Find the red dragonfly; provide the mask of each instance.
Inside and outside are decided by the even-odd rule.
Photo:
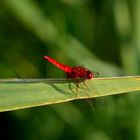
[[[75,84],[77,88],[77,93],[78,91],[80,81],[81,82],[83,82],[85,86],[86,86],[84,82],[85,80],[94,78],[94,76],[93,72],[92,72],[86,68],[82,66],[73,66],[73,67],[65,65],[60,63],[54,59],[48,56],[44,56],[44,59],[49,61],[49,62],[53,64],[57,67],[59,68],[65,72],[66,72],[66,75],[69,80],[70,78],[75,80]]]
[[[93,72],[82,66],[73,66],[73,67],[66,65],[62,64],[54,59],[48,56],[44,56],[44,59],[49,61],[51,63],[65,72],[66,72],[66,75],[69,80],[70,78],[75,80],[75,84],[77,88],[76,90],[76,94],[74,95],[77,95],[79,86],[80,81],[81,82],[83,82],[86,87],[87,87],[85,83],[84,82],[85,80],[94,78],[94,74],[95,73],[97,75],[99,75],[99,73],[94,71],[94,72],[93,74]],[[94,104],[92,103],[92,99],[86,99],[86,100],[92,109],[93,110],[95,110]],[[70,83],[69,82],[69,87],[73,93],[73,91],[71,87]]]

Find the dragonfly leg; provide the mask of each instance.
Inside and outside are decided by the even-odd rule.
[[[72,94],[73,92],[76,98],[77,96],[78,91],[78,87],[75,83],[76,87],[76,91],[73,91],[71,83],[69,81],[69,88],[72,92]]]
[[[78,94],[79,90],[78,89],[79,89],[79,83],[74,84],[76,85],[76,94]],[[76,95],[77,96],[77,95]]]
[[[83,83],[87,90],[89,90],[89,88],[86,84],[84,80]]]

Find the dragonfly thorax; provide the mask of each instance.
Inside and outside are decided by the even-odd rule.
[[[81,78],[84,80],[93,78],[93,73],[85,68],[83,67],[78,66],[74,66],[73,68],[72,66],[71,72],[66,73],[67,77],[68,78],[72,78],[76,79]]]

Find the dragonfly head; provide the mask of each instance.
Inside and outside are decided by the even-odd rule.
[[[87,73],[87,77],[88,79],[92,79],[94,77],[92,72],[88,70]]]

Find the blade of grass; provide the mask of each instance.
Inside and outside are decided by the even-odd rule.
[[[45,79],[41,83],[40,79],[35,79],[35,81],[32,80],[34,79],[1,79],[0,82],[0,112],[5,111],[13,110],[38,106],[52,104],[64,102],[73,100],[78,99],[82,99],[91,98],[110,95],[118,94],[128,92],[140,90],[140,76],[131,76],[127,77],[121,77],[101,78],[96,78],[92,80],[89,80],[85,81],[87,86],[89,87],[89,88],[94,86],[96,88],[90,88],[92,89],[88,90],[88,95],[83,92],[82,93],[83,89],[79,89],[79,91],[76,97],[74,93],[70,90],[66,79],[54,79],[54,81],[49,79]],[[18,84],[18,80],[20,81]],[[36,81],[38,80],[39,82]]]

